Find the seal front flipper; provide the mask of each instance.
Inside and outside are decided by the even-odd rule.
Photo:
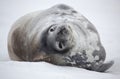
[[[103,72],[104,72],[110,68],[114,63],[113,59],[112,61],[111,61],[104,63],[97,69],[94,71]]]

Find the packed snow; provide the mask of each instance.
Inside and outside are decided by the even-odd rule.
[[[120,30],[120,1],[118,0],[72,0],[26,0],[0,0],[0,46],[0,79],[49,79],[47,78],[52,79],[119,79],[120,77],[120,41],[119,43],[120,37],[119,38]],[[20,17],[27,13],[35,11],[40,10],[46,9],[56,4],[60,4],[58,3],[63,3],[69,5],[82,14],[90,21],[95,25],[100,35],[101,41],[106,50],[107,57],[105,62],[110,61],[108,60],[113,60],[116,62],[115,63],[110,69],[103,73],[99,72],[91,71],[85,69],[73,67],[63,66],[57,66],[49,63],[43,62],[25,62],[13,61],[9,59],[7,48],[7,37],[12,24]]]

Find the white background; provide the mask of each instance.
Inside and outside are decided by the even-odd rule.
[[[17,78],[17,76],[15,77],[9,75],[9,77],[3,75],[7,72],[9,72],[14,69],[16,70],[16,74],[17,72],[16,67],[18,67],[22,65],[21,69],[22,69],[26,68],[30,64],[31,72],[35,64],[28,63],[22,63],[11,61],[10,60],[8,55],[7,46],[7,37],[12,24],[20,17],[26,14],[27,13],[35,11],[40,10],[46,9],[56,4],[64,3],[65,4],[69,5],[82,14],[90,21],[94,24],[100,35],[101,39],[101,41],[106,50],[107,56],[106,60],[108,60],[108,61],[112,59],[116,61],[115,64],[111,69],[115,74],[117,70],[117,72],[120,73],[120,67],[119,69],[120,63],[120,54],[120,0],[0,0],[0,63],[0,75],[3,74],[1,79],[5,79],[11,77],[11,79],[13,78]],[[36,65],[38,68],[39,71],[39,64],[41,68],[41,64],[43,68],[44,70],[44,65],[47,66],[45,65],[52,66],[46,63],[36,63]],[[58,77],[65,79],[70,78],[72,79],[72,76],[69,77],[68,75],[66,78],[65,73],[63,77],[63,75],[58,75]],[[79,71],[79,69],[75,69],[75,70],[72,68],[73,69],[73,73],[72,73],[72,69],[71,72],[72,74],[75,72],[75,73]],[[10,65],[10,68],[7,69],[6,68],[7,68],[6,65]],[[63,71],[60,71],[56,69],[58,74]],[[58,79],[56,75],[56,77],[51,77],[50,75],[50,78],[56,78]],[[42,76],[42,78],[47,78],[46,76]],[[32,76],[28,79],[32,78],[31,79],[35,76]],[[49,67],[46,67],[48,70],[49,71]],[[90,77],[85,77],[85,79],[89,78]],[[18,74],[19,74],[23,72],[18,72]],[[5,72],[4,68],[7,71]],[[23,78],[25,75],[23,74]],[[69,70],[70,68],[66,69]],[[6,75],[11,74],[9,73]],[[19,75],[18,76],[20,78],[21,78]],[[81,77],[81,74],[80,76],[77,77]],[[83,74],[82,77],[84,78]],[[15,67],[15,68],[13,67],[14,65]],[[55,72],[54,69],[53,72]],[[103,77],[103,78],[107,79],[104,77]],[[95,74],[90,74],[93,75]],[[12,69],[11,67],[12,65]],[[54,67],[53,65],[52,67]],[[62,69],[64,70],[64,68]],[[2,68],[2,72],[1,70]],[[87,72],[86,70],[85,72]],[[49,74],[49,72],[47,73]],[[77,78],[76,76],[75,78]],[[102,78],[101,76],[100,78]],[[15,64],[12,64],[13,63]]]

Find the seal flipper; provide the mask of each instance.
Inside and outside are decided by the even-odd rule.
[[[104,63],[96,70],[94,71],[103,72],[104,72],[110,68],[114,63],[113,59],[112,61],[111,61]]]

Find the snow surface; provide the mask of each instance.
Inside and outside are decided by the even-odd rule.
[[[0,62],[0,74],[1,74],[0,78],[3,79],[49,79],[47,78],[52,79],[114,79],[112,78],[116,79],[120,79],[118,78],[120,77],[118,73],[113,73],[112,71],[110,72],[102,73],[98,72],[90,71],[83,69],[73,67],[69,67],[57,66],[43,62],[21,62],[11,61],[7,61],[5,62]]]
[[[119,43],[120,37],[120,0],[74,0],[28,0],[0,0],[0,79],[49,79],[96,79],[120,79],[120,41]],[[82,14],[90,21],[95,25],[100,35],[101,40],[104,47],[105,47],[107,56],[106,61],[113,60],[115,61],[115,63],[112,68],[110,68],[107,72],[103,73],[92,71],[87,70],[80,68],[70,67],[60,66],[56,66],[48,63],[42,62],[27,62],[11,61],[9,58],[7,48],[7,36],[11,27],[12,24],[20,17],[27,13],[48,8],[56,4],[60,4],[58,3],[63,3],[71,6],[81,13]]]

